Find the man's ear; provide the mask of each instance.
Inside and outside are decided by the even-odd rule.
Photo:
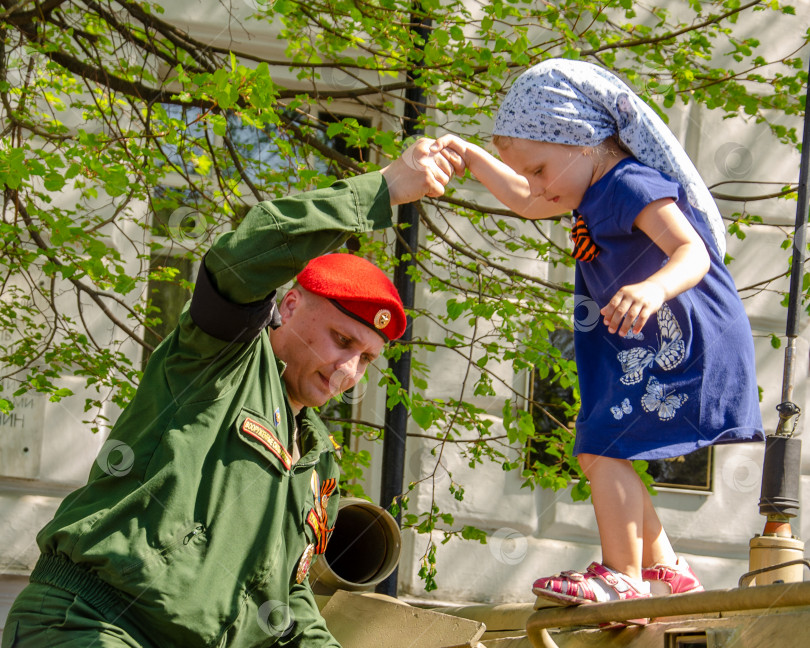
[[[293,287],[286,292],[279,305],[279,310],[281,317],[282,324],[284,324],[292,315],[295,310],[300,307],[303,300],[303,295],[300,288],[296,287]]]

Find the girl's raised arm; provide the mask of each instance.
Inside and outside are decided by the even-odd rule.
[[[560,211],[550,203],[532,196],[527,179],[482,148],[453,135],[448,134],[437,138],[431,150],[438,151],[451,151],[461,156],[470,172],[502,203],[522,217],[530,219],[542,219],[560,215]]]

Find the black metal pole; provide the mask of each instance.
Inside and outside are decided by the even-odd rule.
[[[767,438],[764,459],[760,503],[760,513],[767,516],[769,524],[778,525],[797,515],[799,511],[799,482],[801,458],[801,440],[792,436],[801,409],[792,401],[798,320],[801,309],[801,294],[803,283],[807,241],[806,231],[808,218],[808,179],[810,175],[810,119],[806,105],[803,126],[802,149],[800,161],[796,214],[786,328],[786,343],[781,402],[777,407],[780,418],[776,433]],[[810,97],[806,89],[806,97]]]
[[[381,506],[388,509],[401,494],[403,485],[408,411],[403,404],[399,403],[386,411],[383,449],[382,482],[380,500]],[[394,274],[394,281],[406,309],[414,308],[415,286],[409,275],[409,268],[415,265],[414,255],[418,248],[419,232],[419,215],[416,202],[400,205],[398,212],[398,236],[395,249],[396,258],[400,260]],[[418,77],[418,68],[420,64],[417,59],[412,70],[407,74],[410,83],[405,93],[404,122],[404,137],[418,136],[424,132],[418,119],[425,111],[424,91],[414,82]],[[411,353],[408,343],[412,340],[412,323],[409,318],[406,330],[401,339],[407,349],[396,359],[390,361],[389,366],[404,391],[408,391],[410,386]],[[423,17],[420,4],[416,2],[411,20],[412,29],[422,40],[422,45],[426,42],[430,33],[431,21]],[[393,597],[397,596],[398,570],[394,570],[391,575],[377,586],[376,591]],[[395,516],[398,524],[402,521],[399,508]]]
[[[806,233],[808,213],[808,179],[810,175],[810,118],[808,118],[808,107],[806,106],[804,118],[802,145],[798,186],[797,203],[792,259],[786,332],[788,340],[788,348],[794,351],[789,358],[786,350],[785,374],[783,380],[783,388],[782,401],[788,401],[792,400],[793,378],[793,368],[795,352],[795,339],[797,335],[799,314],[801,310],[801,294],[806,256]],[[806,97],[810,97],[810,93],[806,91]]]
[[[806,258],[806,229],[808,214],[808,181],[810,177],[810,117],[808,112],[810,106],[806,106],[803,125],[802,151],[801,155],[797,199],[797,207],[794,237],[788,312],[786,331],[788,336],[796,336],[797,330],[798,314],[800,310],[800,293],[803,281],[804,265]],[[806,97],[810,99],[810,92],[806,91]]]

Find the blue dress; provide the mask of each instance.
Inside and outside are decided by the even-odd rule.
[[[584,221],[599,252],[591,262],[577,261],[575,288],[574,337],[582,404],[577,420],[574,454],[585,453],[627,459],[655,459],[679,456],[709,445],[764,439],[756,379],[753,341],[749,322],[731,277],[717,251],[713,237],[702,218],[692,210],[679,183],[629,157],[621,161],[587,190],[575,215]],[[598,312],[622,286],[640,282],[655,273],[669,258],[643,231],[633,228],[634,220],[646,205],[661,198],[673,198],[704,241],[711,257],[711,269],[697,285],[665,303],[637,335],[621,336],[609,333]]]

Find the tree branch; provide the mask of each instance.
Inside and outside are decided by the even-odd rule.
[[[436,236],[440,237],[445,243],[458,252],[472,259],[477,263],[485,267],[489,267],[495,269],[509,277],[518,277],[545,287],[558,291],[570,293],[574,291],[558,284],[544,280],[534,276],[528,275],[512,268],[509,268],[476,254],[471,250],[462,247],[449,240],[438,228],[434,222],[428,217],[426,212],[420,204],[420,218]]]
[[[154,347],[143,340],[128,326],[117,318],[107,307],[100,298],[101,296],[110,297],[90,287],[75,278],[68,277],[69,281],[78,289],[86,293],[99,307],[110,320],[131,338],[150,351],[154,351]],[[5,189],[11,193],[11,200],[22,217],[28,232],[37,246],[46,253],[50,261],[59,269],[68,269],[52,253],[51,249],[37,231],[29,214],[20,200],[16,190]]]
[[[723,14],[711,17],[700,23],[694,24],[684,28],[663,34],[654,38],[642,38],[620,42],[612,43],[600,47],[582,51],[579,55],[584,56],[595,55],[603,51],[617,49],[625,49],[645,45],[655,44],[667,41],[687,33],[699,30],[710,25],[718,23],[730,17],[748,9],[756,5],[762,4],[762,0],[753,0],[747,4],[736,8]]]
[[[46,0],[43,2],[36,2],[37,8],[30,11],[16,13],[17,9],[27,4],[30,0],[21,0],[0,14],[0,19],[6,19],[13,15],[18,20],[26,20],[29,22],[35,19],[42,19],[44,15],[50,12],[57,7],[70,0]],[[3,4],[8,4],[4,0]]]

